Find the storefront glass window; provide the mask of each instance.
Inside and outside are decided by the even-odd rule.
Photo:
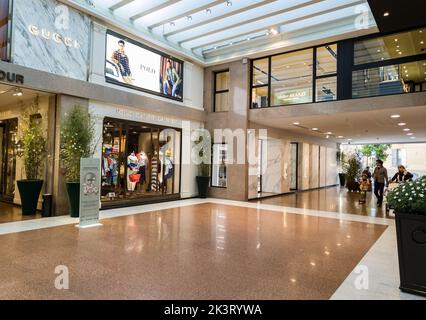
[[[0,121],[0,161],[1,165],[0,182],[0,199],[8,201],[13,201],[15,193],[16,161],[17,154],[16,153],[16,144],[18,141],[17,134],[18,136],[18,118],[11,119]]]
[[[337,72],[337,44],[333,44],[331,45],[327,45],[322,47],[318,47],[316,52],[317,58],[317,64],[316,77],[320,76],[335,75]]]
[[[363,40],[355,42],[354,51],[354,57],[355,65],[377,62],[398,58],[418,55],[425,53],[426,43],[426,28],[425,28],[404,32],[387,36]]]
[[[215,97],[214,109],[215,112],[222,112],[229,111],[229,78],[230,76],[229,71],[223,71],[215,73],[215,88],[214,93]]]
[[[320,78],[316,80],[316,102],[329,101],[336,100],[337,98],[337,77],[327,77],[323,78]]]
[[[264,87],[253,88],[252,93],[252,108],[263,108],[268,107],[269,100],[268,87],[262,86]]]
[[[137,123],[113,119],[106,119],[104,123],[102,167],[102,199],[103,203],[118,201],[141,201],[151,198],[158,198],[180,194],[180,162],[181,132],[175,129],[159,127],[149,124]]]
[[[271,86],[271,105],[276,106],[296,104],[304,103],[308,103],[313,101],[312,87],[313,73],[312,63],[313,59],[313,48],[272,57]]]
[[[374,68],[359,70],[353,72],[353,89],[352,94],[354,98],[395,94],[407,93],[419,91],[426,91],[426,60],[409,63],[385,66]]]
[[[9,0],[0,0],[0,60],[7,60],[7,52],[8,32],[8,26],[9,4]]]
[[[213,152],[212,175],[212,187],[227,188],[227,163],[226,165],[227,157],[227,144],[213,144]]]

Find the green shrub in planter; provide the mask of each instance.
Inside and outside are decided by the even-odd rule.
[[[39,97],[37,96],[29,107],[23,106],[24,110],[20,124],[22,133],[21,140],[21,155],[23,159],[26,179],[18,180],[17,184],[21,199],[22,209],[22,215],[32,215],[36,214],[37,206],[39,198],[43,185],[43,180],[40,179],[43,173],[47,155],[47,134],[43,129],[39,112]]]
[[[80,158],[88,158],[92,156],[94,152],[92,145],[94,134],[94,121],[92,115],[79,106],[75,106],[69,113],[65,114],[64,120],[62,124],[61,137],[61,159],[66,171],[65,176],[67,184],[67,189],[70,205],[70,215],[73,217],[79,217],[79,193],[75,190],[79,190],[80,176]]]
[[[388,203],[389,207],[395,210],[398,249],[401,290],[410,293],[426,296],[426,176],[414,182],[403,183],[389,193],[388,198]]]

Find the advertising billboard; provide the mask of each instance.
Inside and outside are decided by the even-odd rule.
[[[8,38],[8,28],[9,6],[9,0],[0,0],[0,60],[7,60],[8,58],[7,50]]]
[[[105,76],[107,81],[159,95],[179,101],[183,101],[183,62],[177,59],[143,45],[112,32],[108,30],[106,42],[106,57]]]

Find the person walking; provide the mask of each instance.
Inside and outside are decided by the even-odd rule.
[[[384,191],[385,187],[387,187],[389,181],[388,176],[387,170],[383,165],[383,161],[379,159],[376,162],[376,167],[372,175],[372,176],[374,180],[374,193],[377,198],[377,204],[380,208],[382,206],[384,195]]]

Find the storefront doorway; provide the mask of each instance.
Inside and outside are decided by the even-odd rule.
[[[0,121],[0,200],[12,203],[15,196],[15,188],[16,166],[16,151],[15,144],[17,140],[18,126],[18,118]]]
[[[102,151],[102,192],[101,199],[103,208],[126,206],[141,204],[149,202],[160,202],[180,198],[181,129],[163,127],[156,125],[109,118],[105,118],[104,125]]]

